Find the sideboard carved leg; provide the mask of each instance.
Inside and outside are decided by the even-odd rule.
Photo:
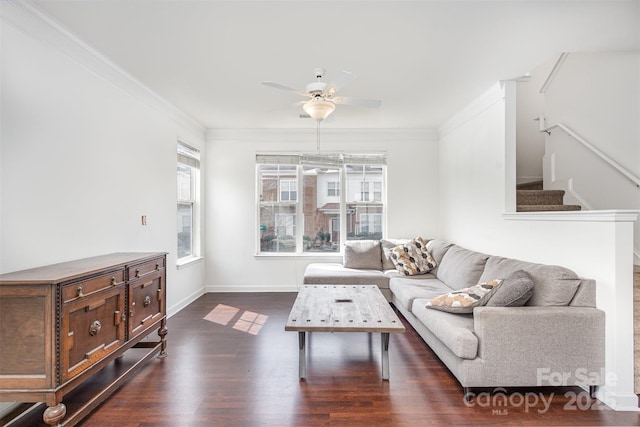
[[[43,416],[43,420],[46,424],[54,426],[59,424],[59,422],[63,419],[66,414],[66,407],[63,403],[59,403],[55,406],[49,406],[44,412]]]
[[[158,335],[160,336],[161,342],[161,350],[158,356],[158,358],[164,358],[168,356],[168,354],[166,351],[166,347],[167,343],[166,340],[166,336],[168,332],[168,329],[166,325],[166,320],[163,320],[163,321],[159,330],[158,331]]]

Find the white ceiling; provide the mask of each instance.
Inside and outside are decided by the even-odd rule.
[[[262,80],[271,80],[300,89],[313,80],[312,69],[319,66],[327,69],[326,81],[345,69],[358,77],[341,91],[339,95],[381,99],[382,107],[376,110],[340,105],[323,126],[333,128],[435,128],[497,81],[518,77],[563,51],[584,51],[637,50],[640,44],[640,7],[638,1],[376,1],[232,1],[204,0],[198,1],[104,0],[74,1],[34,0],[47,14],[143,83],[208,128],[301,128],[316,127],[312,120],[297,118],[302,109],[282,108],[302,98],[294,94],[261,85]]]

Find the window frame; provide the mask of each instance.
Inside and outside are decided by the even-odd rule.
[[[379,206],[381,211],[368,213],[372,220],[374,215],[380,216],[381,236],[386,236],[386,218],[388,210],[386,196],[387,174],[387,154],[382,152],[364,154],[348,153],[274,153],[256,154],[256,189],[255,193],[256,207],[255,257],[332,257],[342,256],[344,244],[347,240],[361,239],[358,229],[350,229],[348,215],[353,215],[354,203],[347,200],[346,193],[348,176],[348,166],[361,166],[363,172],[373,165],[374,173],[380,175],[380,181],[366,179],[362,174],[362,181],[367,183],[369,198],[365,200],[356,201],[355,205],[364,207]],[[308,191],[305,187],[305,174],[312,165],[328,167],[338,170],[338,180],[327,180],[326,191],[318,181],[315,188],[318,197],[322,196],[339,199],[339,209],[338,213],[339,227],[337,231],[340,240],[335,242],[333,230],[336,218],[336,211],[325,213],[330,222],[326,234],[331,233],[331,245],[333,249],[325,252],[315,250],[310,247],[305,230],[309,233],[306,215]],[[272,227],[270,216],[275,220],[276,210],[287,206],[293,207],[295,236],[296,245],[294,251],[271,251],[267,239],[277,227]],[[289,167],[295,166],[295,180],[284,176],[283,181],[297,181],[297,192],[295,200],[281,200],[281,183],[277,183],[278,201],[263,201],[265,177],[269,169],[277,166],[278,171],[282,166]],[[333,181],[337,195],[329,195],[329,189]],[[316,199],[313,203],[313,208],[319,210],[321,202]],[[376,191],[380,192],[380,200],[368,200],[372,196],[377,199]],[[273,213],[268,212],[270,208],[274,209]],[[375,226],[373,221],[368,228]]]
[[[186,264],[199,259],[201,254],[200,239],[200,215],[199,213],[200,201],[201,172],[200,167],[200,151],[178,139],[177,148],[177,190],[176,197],[177,201],[176,242],[176,261],[179,266]],[[190,212],[189,231],[188,253],[181,255],[180,244],[185,239],[181,239],[180,234],[185,232],[182,224],[179,224],[181,216],[181,208],[183,209],[187,206]],[[189,168],[190,172],[189,195],[185,198],[180,186],[180,167],[184,167]]]
[[[298,178],[294,179],[283,179],[278,181],[278,196],[279,202],[298,202],[298,183],[297,185]],[[285,192],[288,194],[288,199],[285,199],[282,197]],[[286,190],[283,189],[283,184],[287,184],[288,189]],[[292,199],[292,192],[294,196]]]
[[[340,197],[340,181],[327,181],[327,197]]]

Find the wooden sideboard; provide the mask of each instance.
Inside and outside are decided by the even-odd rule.
[[[47,407],[43,415],[44,422],[50,425],[74,425],[118,388],[136,369],[129,369],[103,388],[75,413],[69,415],[63,401],[64,396],[80,385],[91,380],[92,376],[133,347],[148,349],[138,361],[136,367],[150,359],[159,352],[158,357],[166,357],[166,253],[114,253],[105,255],[0,275],[0,401],[45,402]],[[156,329],[160,338],[156,341],[145,338]]]

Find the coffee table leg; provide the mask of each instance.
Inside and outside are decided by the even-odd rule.
[[[389,380],[389,353],[388,351],[389,347],[389,343],[390,333],[381,333],[382,357],[382,380]]]
[[[304,379],[306,376],[306,339],[304,331],[299,331],[299,375],[300,379]]]

